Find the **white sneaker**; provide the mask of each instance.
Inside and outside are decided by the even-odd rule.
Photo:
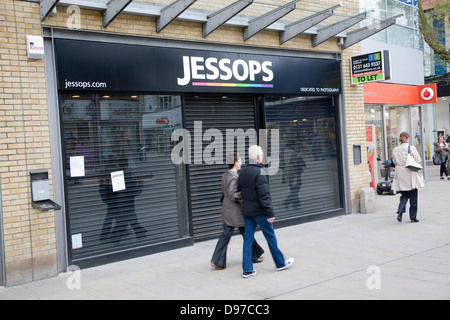
[[[243,278],[247,278],[253,276],[257,274],[257,272],[258,271],[254,270],[251,272],[246,272],[242,274]]]
[[[285,265],[282,267],[276,269],[277,271],[281,271],[284,270],[289,267],[294,263],[294,258],[290,257],[292,258],[289,258],[289,259],[285,261]]]

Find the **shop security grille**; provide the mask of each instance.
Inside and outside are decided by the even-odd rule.
[[[256,129],[254,98],[249,96],[187,96],[185,102],[186,128],[191,134],[191,150],[192,162],[189,166],[189,182],[192,216],[192,232],[195,239],[205,239],[214,237],[220,234],[222,230],[221,217],[221,178],[228,166],[225,162],[226,154],[226,148],[227,130],[236,130],[241,129],[245,132],[249,129]],[[208,147],[214,141],[204,135],[211,129],[219,130],[223,138],[223,151],[221,155],[213,155],[222,157],[223,164],[207,164],[207,158],[209,154]],[[198,147],[195,151],[194,139],[202,139],[200,156]],[[246,151],[241,157],[243,163],[248,163]],[[245,151],[249,146],[249,140],[245,139]],[[201,163],[193,161],[201,156]],[[235,148],[239,147],[236,141]],[[201,131],[201,137],[197,136]],[[193,133],[198,134],[195,138]]]
[[[316,97],[295,97],[293,98],[266,98],[265,103],[266,126],[268,130],[278,129],[280,138],[280,167],[277,174],[270,176],[270,187],[272,199],[278,220],[323,212],[331,211],[341,208],[338,158],[336,145],[337,141],[335,115],[335,109],[332,98]]]
[[[179,96],[137,95],[97,95],[63,94],[60,103],[63,126],[63,143],[65,154],[67,207],[69,231],[69,248],[73,262],[117,253],[188,237],[187,220],[187,207],[183,166],[175,165],[171,160],[171,153],[173,146],[171,135],[174,130],[181,127],[181,100]]]

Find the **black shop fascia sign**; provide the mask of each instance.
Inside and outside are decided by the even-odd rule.
[[[59,91],[113,92],[148,92],[171,93],[230,93],[320,95],[336,95],[341,93],[341,66],[338,60],[326,59],[224,52],[148,46],[75,40],[55,39],[55,48]]]

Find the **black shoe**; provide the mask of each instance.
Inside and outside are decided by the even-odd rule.
[[[397,220],[399,222],[403,221],[402,220],[402,213],[398,213]]]
[[[414,219],[411,219],[411,223],[415,223],[419,222],[419,219],[418,221],[415,217]]]

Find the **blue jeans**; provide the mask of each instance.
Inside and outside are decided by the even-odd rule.
[[[245,228],[244,240],[243,249],[243,271],[244,273],[253,271],[252,256],[252,246],[254,239],[254,235],[257,225],[259,225],[261,229],[266,240],[275,263],[276,267],[279,268],[285,266],[285,261],[284,257],[282,253],[278,248],[277,241],[273,227],[273,225],[267,221],[268,217],[265,215],[258,216],[244,216]]]

